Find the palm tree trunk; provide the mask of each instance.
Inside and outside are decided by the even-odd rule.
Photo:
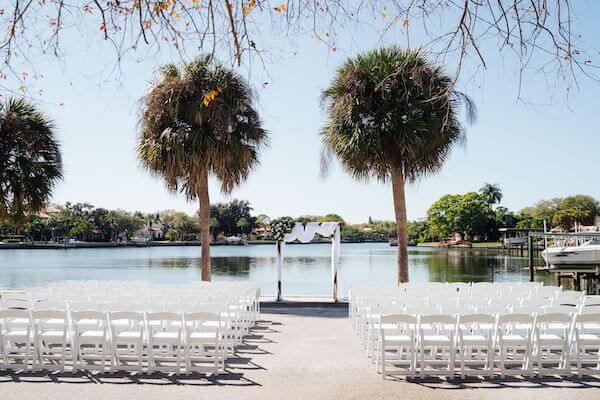
[[[408,282],[409,278],[408,273],[408,249],[407,226],[407,220],[405,196],[404,184],[405,184],[403,174],[399,167],[393,166],[391,172],[393,195],[397,232],[398,249],[397,258],[397,279],[398,283],[404,282]]]
[[[201,234],[201,277],[202,281],[211,281],[211,270],[210,247],[211,236],[210,233],[210,203],[208,185],[208,170],[203,175],[199,187],[199,191],[198,195],[199,199],[199,211]]]

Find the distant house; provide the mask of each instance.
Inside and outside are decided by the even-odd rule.
[[[271,228],[263,227],[257,227],[252,230],[251,235],[253,238],[258,239],[267,240],[272,238],[272,233],[270,229]]]
[[[450,233],[447,238],[448,241],[462,241],[463,239],[462,233],[457,231],[454,231]]]
[[[145,226],[140,230],[140,236],[148,240],[161,240],[165,239],[165,234],[169,228],[168,226],[162,223],[157,214],[156,218],[155,218],[147,222]]]
[[[59,214],[62,210],[62,209],[56,206],[52,205],[48,205],[39,210],[38,212],[34,213],[34,215],[44,220],[55,216]]]

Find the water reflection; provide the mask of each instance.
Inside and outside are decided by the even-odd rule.
[[[214,275],[222,276],[249,277],[251,265],[257,260],[247,257],[238,257],[224,257],[214,258],[212,261],[212,271]],[[198,258],[195,265],[199,265],[200,259]]]
[[[154,248],[39,250],[0,250],[0,289],[42,285],[49,282],[67,279],[139,279],[154,282],[181,283],[200,279],[199,247],[158,247]],[[499,281],[527,279],[527,258],[481,250],[444,250],[416,247],[409,250],[409,266],[411,281]],[[327,295],[331,293],[331,246],[327,244],[285,246],[282,272],[284,293],[290,295]],[[275,246],[220,246],[212,249],[212,264],[214,280],[251,280],[257,282],[266,295],[274,295],[276,286]],[[396,250],[385,243],[342,244],[338,276],[341,293],[345,293],[351,284],[363,282],[382,283],[394,282],[396,278]],[[548,275],[538,275],[536,279],[551,282],[552,278]]]

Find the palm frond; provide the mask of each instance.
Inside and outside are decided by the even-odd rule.
[[[18,226],[28,212],[34,212],[40,209],[49,199],[57,182],[63,177],[60,145],[56,137],[56,128],[53,122],[33,104],[23,99],[8,98],[0,107],[0,217],[10,216]]]
[[[421,49],[410,50],[392,46],[370,51],[349,59],[338,69],[330,84],[323,92],[322,103],[327,112],[327,120],[320,133],[324,149],[323,154],[334,154],[344,170],[357,179],[363,180],[372,177],[382,181],[388,180],[392,166],[399,167],[409,182],[438,171],[454,146],[463,142],[464,130],[458,118],[458,105],[464,104],[468,122],[475,121],[476,110],[470,98],[454,90],[452,80],[441,67],[431,63]]]
[[[144,99],[140,120],[140,130],[137,148],[138,158],[142,166],[154,175],[164,179],[169,190],[183,191],[190,200],[196,198],[202,181],[202,175],[208,172],[220,181],[222,191],[228,193],[246,179],[259,162],[258,154],[262,148],[268,144],[268,133],[262,128],[262,124],[253,104],[255,96],[247,84],[239,75],[216,62],[209,56],[205,56],[176,69],[180,73],[164,75],[150,90]]]

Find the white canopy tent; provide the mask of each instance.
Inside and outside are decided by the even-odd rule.
[[[334,301],[337,301],[337,268],[339,260],[341,239],[339,223],[333,222],[326,222],[320,223],[314,222],[304,223],[296,222],[290,233],[284,235],[283,240],[276,242],[276,250],[277,256],[276,260],[278,288],[277,289],[277,299],[279,302],[282,298],[282,278],[283,248],[285,243],[293,242],[297,240],[302,243],[309,243],[317,234],[324,237],[331,237],[332,241],[331,264],[331,273],[333,296]]]

